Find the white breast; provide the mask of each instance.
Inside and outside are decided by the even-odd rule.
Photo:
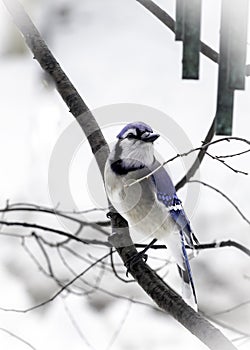
[[[143,239],[141,237],[162,239],[172,232],[178,231],[174,223],[168,210],[163,203],[159,202],[156,196],[154,186],[150,179],[146,179],[129,187],[125,186],[144,175],[145,170],[141,169],[122,176],[116,175],[109,166],[109,162],[107,162],[105,169],[105,185],[108,197],[116,210],[128,221],[130,229],[132,233],[133,239],[136,233],[136,241]]]

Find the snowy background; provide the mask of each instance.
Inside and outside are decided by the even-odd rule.
[[[134,0],[53,0],[27,0],[23,3],[55,56],[89,107],[94,110],[102,110],[103,106],[123,103],[149,106],[171,117],[183,130],[192,144],[197,147],[205,136],[214,116],[216,108],[217,65],[201,54],[200,81],[182,81],[181,76],[181,44],[175,42],[173,33]],[[206,349],[201,343],[174,320],[150,307],[152,301],[134,284],[126,284],[116,279],[112,273],[106,272],[100,279],[100,290],[84,296],[63,294],[45,307],[26,313],[0,311],[0,348],[7,350],[21,350],[29,347],[1,330],[6,329],[31,343],[35,349],[112,349],[181,349],[185,348]],[[0,183],[1,207],[6,206],[6,201],[35,203],[39,205],[53,206],[48,187],[49,163],[54,147],[73,119],[67,108],[24,44],[5,8],[0,1],[0,31],[1,121],[0,134],[1,166]],[[241,349],[249,349],[249,339],[240,339],[241,334],[250,333],[250,303],[231,312],[216,316],[212,315],[250,299],[250,259],[232,247],[201,252],[192,264],[200,308],[222,323],[237,329],[239,334],[225,329],[225,333]],[[20,240],[2,236],[0,247],[0,307],[11,309],[24,309],[46,300],[58,290],[58,286],[41,273],[22,247]],[[201,243],[215,240],[232,239],[250,247],[250,226],[224,198],[207,188],[200,187],[198,204],[191,214],[194,229]],[[249,177],[234,173],[222,165],[210,159],[205,159],[200,170],[200,178],[221,190],[233,200],[250,220],[250,186]],[[88,182],[94,172],[93,157],[86,143],[74,154],[70,170],[70,183],[76,207],[63,209],[89,209],[106,203],[96,201],[88,187]],[[202,20],[202,40],[218,51],[220,2],[216,0],[204,1]],[[250,129],[249,77],[246,81],[246,90],[235,94],[235,103],[233,135],[249,139]],[[215,155],[228,154],[244,150],[246,146],[236,143],[217,145],[213,150]],[[104,133],[110,143],[122,125],[134,117],[129,116],[127,120],[118,116],[115,126],[107,125]],[[228,161],[237,169],[250,172],[250,155],[246,154]],[[164,269],[165,279],[179,292],[179,280],[173,263]],[[73,248],[85,257],[98,257],[105,253],[101,248],[84,247],[73,244]],[[163,159],[167,159],[174,153],[166,135],[165,141],[159,141],[156,146]],[[178,181],[184,173],[181,162],[169,165],[174,182]],[[21,214],[16,212],[4,218],[36,222],[38,218],[27,213]],[[94,268],[86,277],[86,283],[95,283],[103,268]],[[174,17],[174,0],[156,2]],[[45,216],[39,216],[39,223],[60,227],[60,223]],[[58,274],[68,276],[52,251],[51,256]],[[77,271],[81,271],[89,264],[76,261],[70,256],[66,256]],[[90,220],[106,218],[103,212],[85,216]],[[1,232],[20,233],[19,229],[2,227]],[[134,303],[127,299],[139,300],[150,305],[146,306]],[[159,267],[160,261],[151,259],[148,264]],[[42,260],[34,243],[29,247]],[[185,199],[187,189],[183,188],[178,195]],[[95,236],[96,231],[85,231],[86,237]],[[123,299],[108,295],[105,291],[120,295]],[[155,257],[164,259],[164,252],[158,252]],[[125,270],[120,266],[121,276],[125,277]],[[188,184],[190,189],[198,184]]]

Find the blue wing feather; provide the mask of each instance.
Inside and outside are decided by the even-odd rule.
[[[182,207],[182,204],[176,193],[176,191],[172,181],[166,170],[162,167],[156,172],[152,176],[152,180],[156,187],[157,195],[158,200],[162,202],[168,209],[174,222],[177,224],[180,229],[180,235],[182,255],[185,270],[182,270],[179,266],[179,270],[183,280],[184,284],[186,283],[191,286],[192,291],[195,304],[197,306],[197,299],[193,280],[190,266],[188,256],[186,251],[185,240],[189,246],[193,248],[193,238],[197,244],[198,241],[191,230],[190,223]],[[159,167],[159,162],[155,160],[154,168]]]
[[[193,247],[193,238],[196,239],[191,229],[190,223],[186,215],[184,210],[180,207],[182,203],[178,197],[174,186],[172,181],[169,175],[166,170],[162,167],[156,172],[152,176],[153,181],[156,187],[157,195],[158,200],[160,201],[168,208],[171,215],[173,219],[180,228],[180,230],[183,230],[187,244]]]

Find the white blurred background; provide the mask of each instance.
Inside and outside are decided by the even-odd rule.
[[[107,105],[122,103],[132,103],[149,106],[159,110],[172,118],[184,131],[194,146],[199,146],[210,126],[216,110],[217,65],[201,54],[200,81],[182,81],[181,76],[181,44],[175,42],[173,33],[134,0],[53,0],[22,0],[24,5],[59,62],[89,107],[95,109]],[[61,295],[48,305],[26,313],[0,311],[0,327],[21,337],[33,345],[35,349],[112,349],[181,349],[185,348],[206,349],[201,343],[174,320],[148,306],[139,305],[125,298],[141,301],[152,305],[149,299],[136,284],[121,282],[101,265],[86,275],[86,281],[93,285],[100,278],[100,289],[86,295]],[[50,158],[57,140],[73,119],[66,106],[26,47],[4,6],[0,2],[0,67],[1,121],[0,134],[1,166],[0,183],[1,207],[6,206],[6,201],[35,203],[39,205],[53,206],[48,189],[48,172]],[[212,315],[250,299],[250,258],[233,248],[222,248],[202,252],[192,262],[192,266],[200,308],[209,315],[238,332],[224,328],[223,332],[241,349],[249,349],[250,327],[250,303],[234,310],[217,316]],[[0,253],[0,307],[11,309],[24,309],[46,300],[58,290],[58,286],[50,279],[44,276],[21,245],[21,240],[1,236]],[[231,239],[250,247],[250,226],[223,197],[207,188],[201,187],[196,211],[192,215],[192,225],[200,241],[206,243],[215,240]],[[248,175],[236,174],[212,159],[205,159],[200,170],[200,179],[218,188],[231,198],[250,220],[250,184]],[[70,171],[72,194],[77,205],[73,208],[61,208],[66,210],[94,208],[96,204],[86,186],[86,174],[93,159],[90,149],[85,144],[74,157]],[[250,85],[247,77],[246,90],[235,94],[233,135],[249,139],[250,129]],[[202,28],[202,40],[218,51],[219,35],[220,1],[203,1]],[[50,217],[16,212],[5,215],[4,219],[25,221],[60,227],[60,223]],[[0,329],[0,339],[1,349],[12,350],[28,349],[27,345]],[[213,148],[213,154],[220,155],[234,153],[247,148],[239,143],[224,143]],[[103,248],[80,246],[75,243],[71,247],[90,260],[105,253]],[[227,162],[237,169],[250,173],[250,155],[246,154]],[[176,268],[171,264],[163,270],[165,278],[178,292],[180,288]],[[59,261],[56,251],[50,250],[50,255],[57,273],[68,278],[69,274]],[[182,167],[171,164],[169,168],[175,184],[184,175]],[[65,254],[68,262],[79,272],[89,265]],[[174,0],[156,2],[174,17]],[[26,242],[42,264],[47,265],[35,242]],[[158,143],[157,150],[164,159],[169,159],[167,143]],[[120,126],[105,130],[108,141],[113,142]],[[104,212],[95,212],[86,216],[90,220],[105,220]],[[2,232],[19,233],[32,231],[25,229],[0,227]],[[86,237],[101,237],[93,230],[85,229]],[[163,259],[166,252],[156,252],[154,256]],[[124,296],[123,299],[108,295],[105,291]],[[150,259],[149,264],[159,266],[161,262]],[[119,266],[120,275],[125,279],[125,269]],[[117,126],[127,122],[117,117]],[[87,290],[91,288],[79,282],[79,286]],[[179,193],[180,197],[185,196],[184,187]]]

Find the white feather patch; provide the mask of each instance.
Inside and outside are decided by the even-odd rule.
[[[129,129],[122,135],[122,138],[126,138],[128,134],[132,133],[132,134],[136,136],[136,130],[133,128]]]
[[[183,209],[182,205],[178,204],[179,205],[170,206],[166,208],[170,211],[171,210],[183,210]]]

